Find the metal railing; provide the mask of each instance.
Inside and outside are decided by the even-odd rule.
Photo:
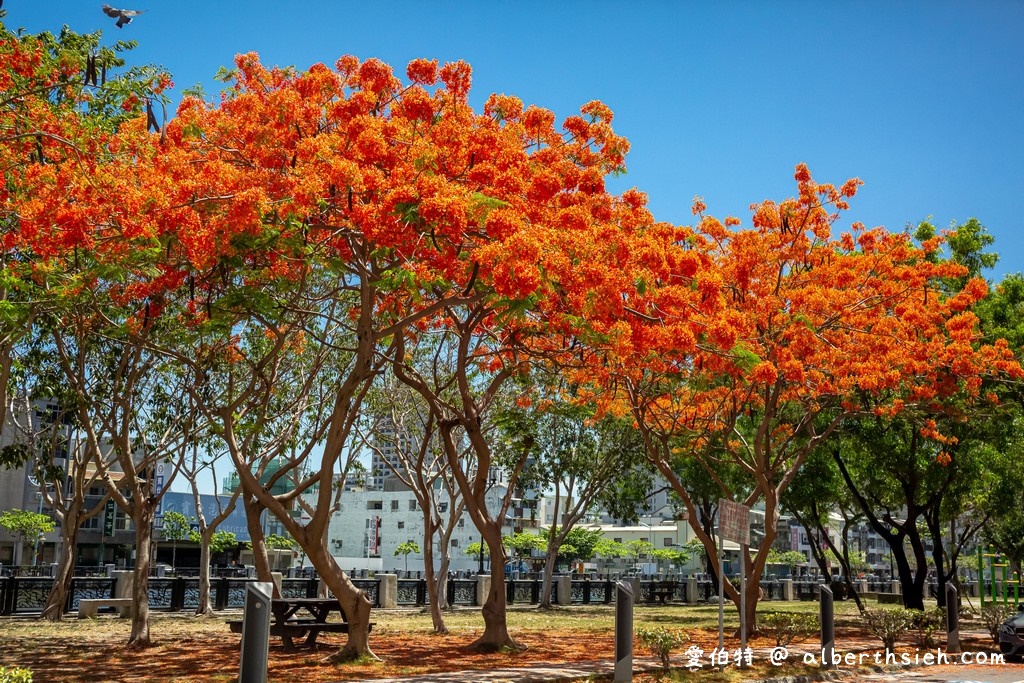
[[[13,576],[0,578],[0,615],[38,613],[43,609],[53,581],[50,577]],[[637,604],[661,603],[674,604],[710,602],[718,595],[710,580],[690,581],[683,578],[668,580],[640,580]],[[180,576],[150,577],[148,584],[149,605],[152,610],[177,611],[196,609],[199,602],[199,577]],[[210,596],[213,609],[218,610],[243,607],[246,586],[256,578],[221,576],[210,578]],[[74,576],[65,606],[66,611],[76,611],[80,600],[91,598],[111,598],[115,596],[116,579],[104,576],[94,577]],[[614,581],[610,579],[571,579],[568,604],[583,605],[610,604],[614,598]],[[506,601],[511,605],[534,605],[539,604],[544,582],[537,578],[505,580]],[[476,578],[451,578],[447,580],[446,593],[448,604],[455,606],[475,606],[484,596],[477,596],[479,582]],[[397,605],[402,606],[423,606],[429,604],[429,592],[424,578],[398,578],[397,583]],[[307,578],[283,578],[282,593],[284,597],[317,597],[320,580],[315,576]],[[351,578],[355,586],[366,593],[373,607],[381,607],[381,577]],[[819,581],[793,581],[794,600],[813,600],[817,598]],[[784,600],[784,581],[768,579],[761,582],[764,600]],[[558,579],[551,583],[551,603],[558,604]],[[1006,585],[1006,593],[1012,597],[1012,586]],[[879,581],[878,588],[889,587]]]

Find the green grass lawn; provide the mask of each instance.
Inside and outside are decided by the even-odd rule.
[[[550,610],[540,610],[535,607],[509,606],[508,621],[510,628],[539,629],[569,628],[583,630],[605,631],[613,627],[614,605],[602,605],[584,606],[577,605],[568,607],[554,607]],[[662,627],[680,629],[718,628],[718,604],[704,605],[637,605],[634,611],[634,628]],[[393,628],[408,632],[429,632],[433,630],[429,612],[425,609],[374,610],[372,617],[378,628]],[[450,629],[472,629],[481,627],[479,609],[466,608],[444,613],[445,622]],[[817,613],[820,608],[817,602],[779,602],[760,602],[759,612],[782,611]],[[856,605],[853,601],[835,602],[837,626],[860,624]],[[725,603],[725,628],[736,629],[739,625],[738,612],[730,601]]]

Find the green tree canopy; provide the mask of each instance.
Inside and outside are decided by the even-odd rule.
[[[190,539],[191,525],[194,522],[194,518],[190,518],[179,512],[175,511],[170,511],[163,514],[163,518],[162,533],[164,540],[174,542]]]
[[[33,546],[40,541],[45,534],[54,531],[55,523],[49,516],[28,510],[13,509],[0,513],[0,526],[19,538],[24,545]]]

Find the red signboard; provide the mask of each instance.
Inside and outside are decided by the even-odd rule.
[[[370,519],[368,546],[368,553],[370,556],[379,554],[379,533],[381,518],[378,516],[372,516]]]

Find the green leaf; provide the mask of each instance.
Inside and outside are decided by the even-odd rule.
[[[755,353],[751,351],[741,344],[737,344],[731,349],[730,353],[734,357],[736,365],[745,372],[749,372],[760,363],[762,362],[762,358]]]

